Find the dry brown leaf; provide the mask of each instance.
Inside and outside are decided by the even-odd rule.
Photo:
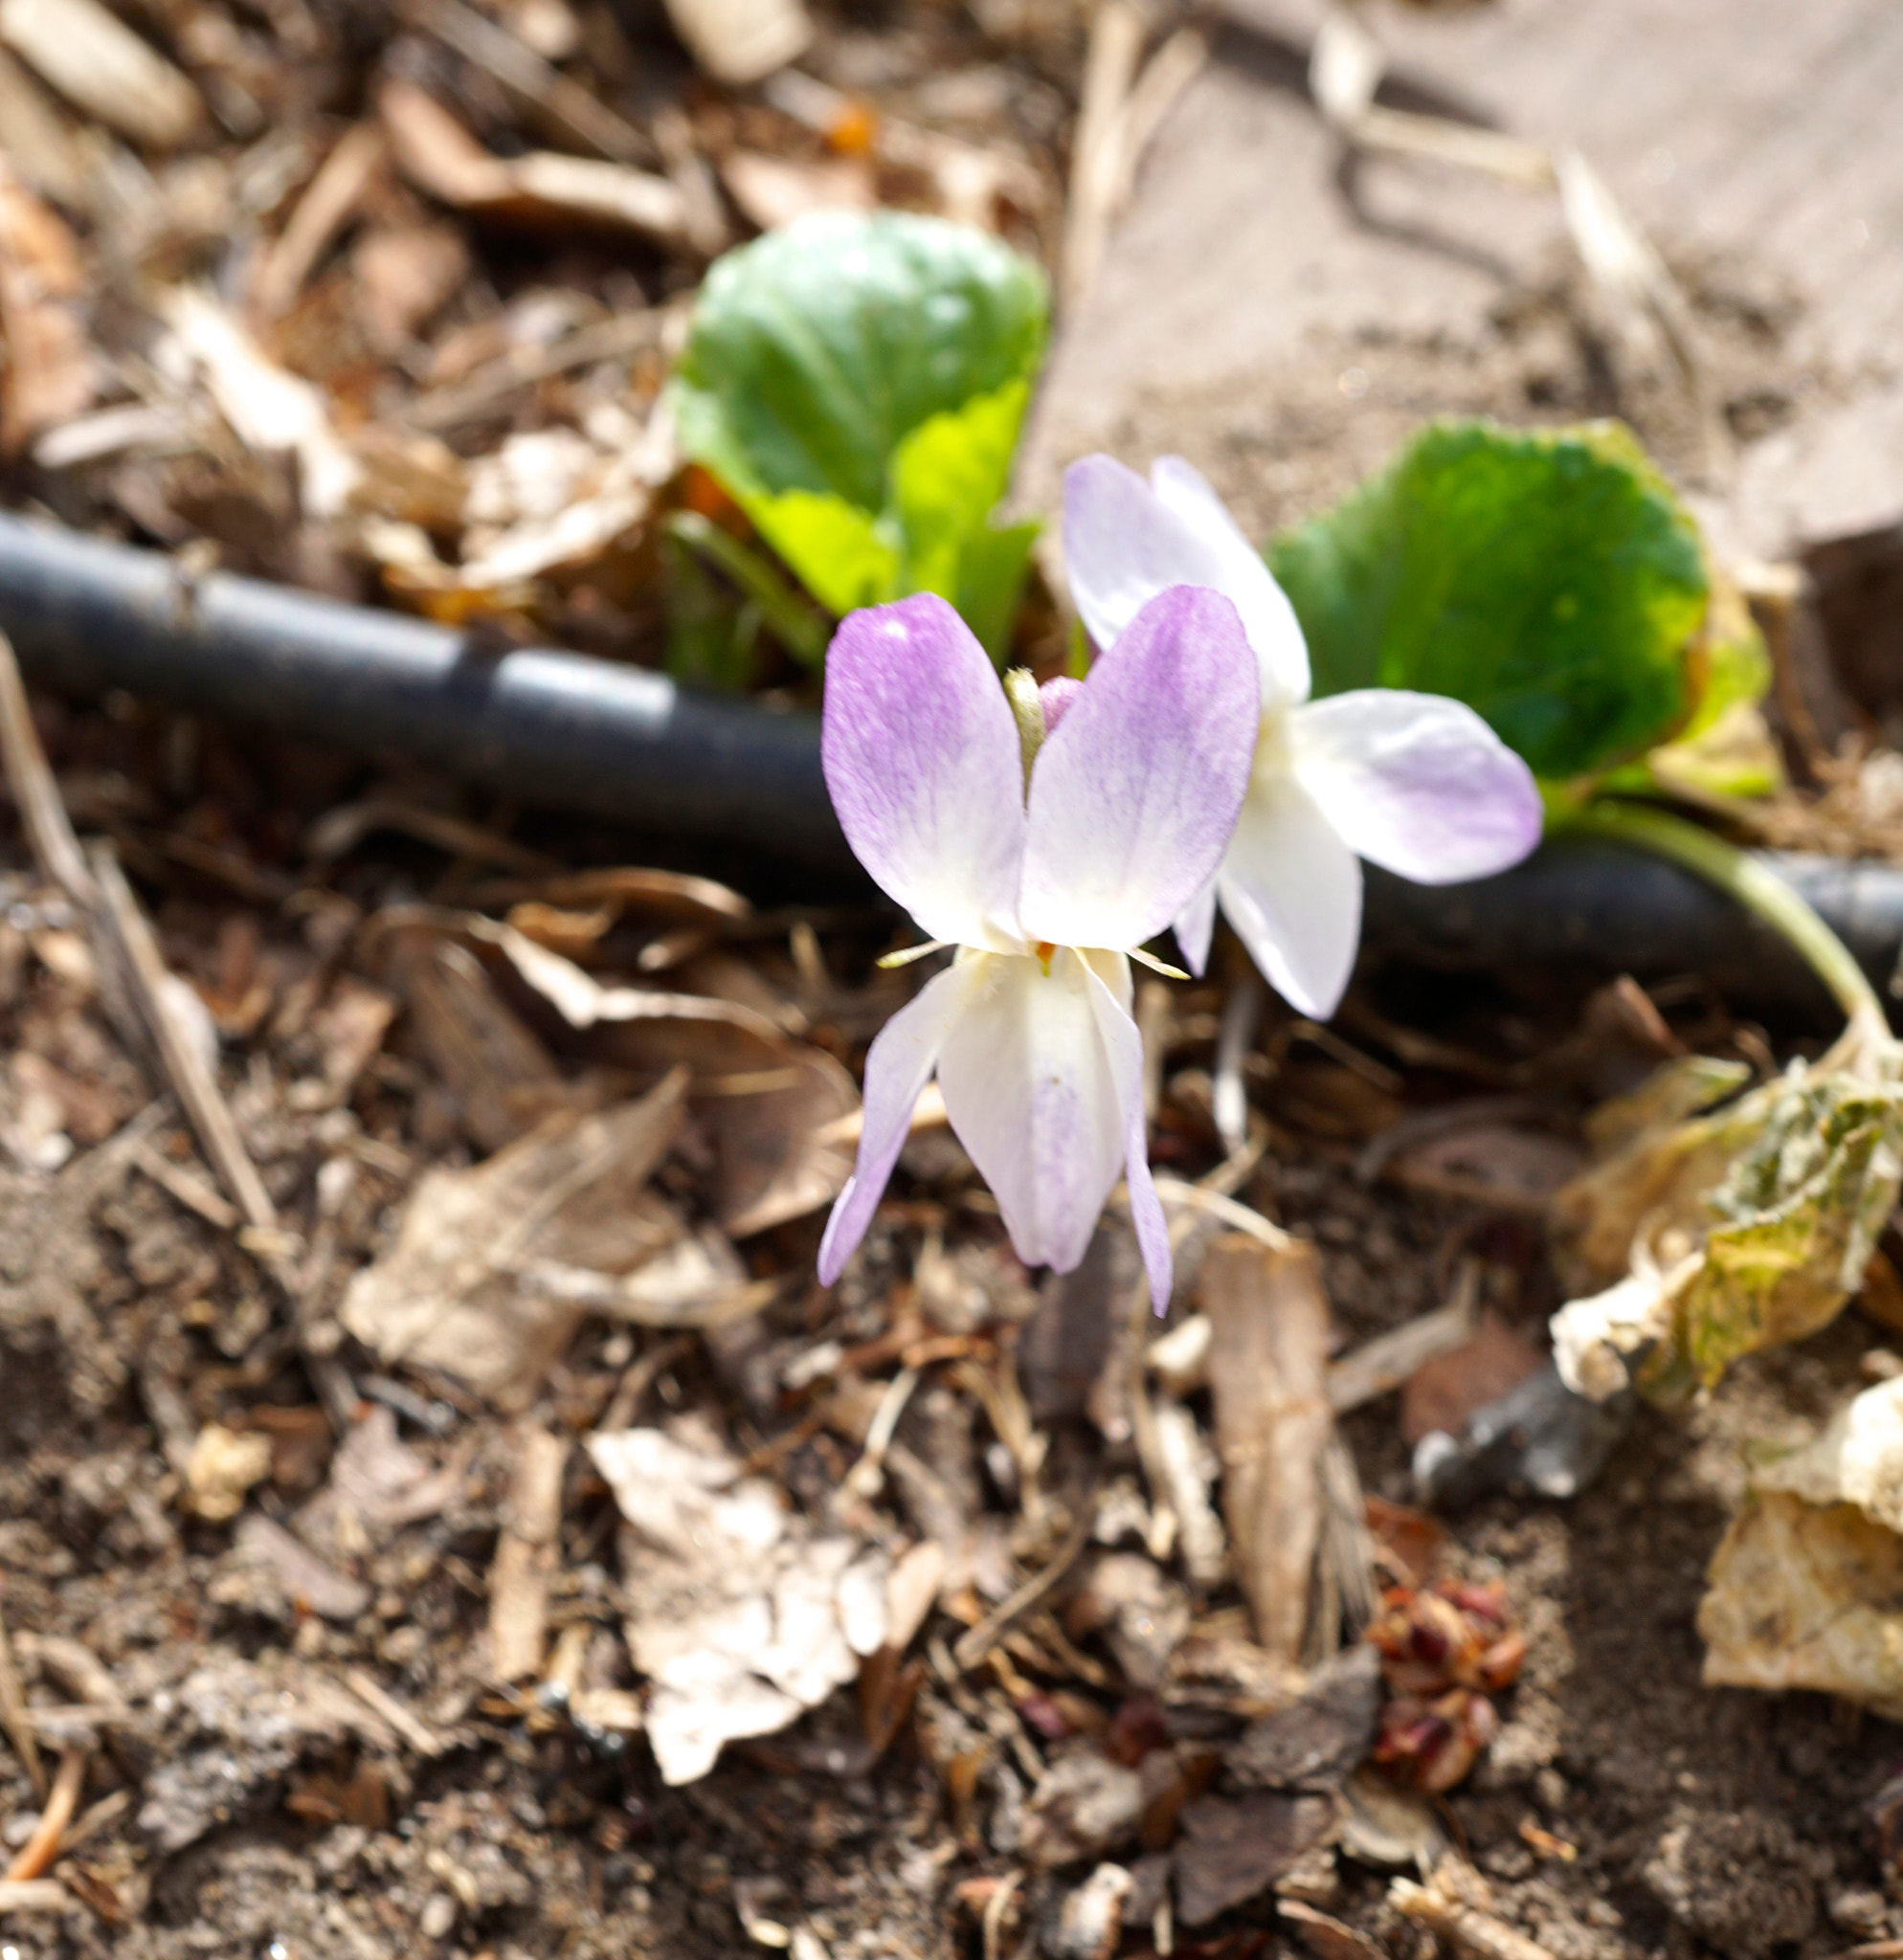
[[[714,1207],[720,1224],[739,1238],[816,1210],[835,1198],[852,1170],[847,1151],[832,1141],[827,1126],[857,1111],[860,1099],[850,1077],[832,1056],[789,1036],[762,1013],[704,996],[630,987],[604,987],[573,963],[490,921],[470,921],[468,928],[501,948],[525,981],[542,994],[573,1028],[595,1030],[602,1058],[657,1077],[679,1065],[692,1070],[695,1112],[715,1147]]]
[[[621,228],[675,244],[688,242],[683,195],[672,182],[622,164],[539,150],[505,160],[488,152],[437,99],[413,83],[392,78],[379,90],[378,107],[400,167],[417,188],[459,210],[538,228],[564,222]]]
[[[565,1112],[475,1168],[426,1172],[409,1198],[393,1249],[354,1278],[339,1311],[345,1325],[387,1365],[404,1361],[454,1373],[504,1408],[520,1408],[533,1397],[544,1372],[570,1342],[587,1308],[523,1284],[518,1269],[539,1258],[611,1274],[630,1270],[661,1248],[676,1222],[647,1200],[645,1181],[674,1141],[683,1111],[685,1074],[674,1074],[641,1101],[584,1118]]]
[[[493,1151],[525,1136],[554,1112],[574,1102],[576,1093],[564,1080],[544,1044],[501,998],[480,962],[464,947],[428,928],[405,926],[392,935],[390,974],[409,1007],[415,1035],[436,1072],[456,1101],[462,1128],[481,1148]]]
[[[635,1666],[652,1682],[645,1725],[664,1782],[680,1785],[707,1773],[727,1740],[773,1733],[847,1683],[885,1642],[887,1565],[884,1552],[842,1534],[815,1533],[789,1512],[772,1483],[744,1477],[740,1462],[714,1444],[685,1440],[650,1428],[592,1435],[586,1446],[624,1518],[628,1643]]]
[[[1856,1395],[1810,1444],[1756,1469],[1753,1491],[1713,1556],[1697,1624],[1707,1645],[1703,1677],[1708,1684],[1780,1690],[1804,1688],[1838,1694],[1895,1720],[1903,1715],[1903,1380],[1891,1380]]]
[[[1219,1451],[1223,1464],[1223,1506],[1239,1574],[1262,1646],[1291,1661],[1301,1654],[1308,1626],[1310,1576],[1322,1527],[1323,1501],[1319,1461],[1334,1429],[1328,1391],[1329,1310],[1312,1247],[1301,1244],[1275,1250],[1239,1233],[1219,1239],[1204,1261],[1198,1282],[1202,1307],[1213,1326],[1209,1365]]]
[[[25,68],[0,48],[0,154],[5,154],[34,189],[70,210],[84,210],[92,179],[86,156],[70,122]]]
[[[1394,1155],[1385,1165],[1385,1174],[1407,1189],[1486,1204],[1495,1208],[1533,1214],[1542,1212],[1560,1187],[1581,1170],[1586,1160],[1577,1145],[1565,1139],[1498,1122],[1482,1121],[1445,1131]]]
[[[203,106],[192,82],[97,0],[0,0],[0,37],[73,105],[131,140],[164,149],[181,146],[198,132],[203,120]]]

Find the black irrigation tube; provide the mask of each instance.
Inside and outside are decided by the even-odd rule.
[[[91,700],[117,691],[367,753],[400,752],[535,803],[624,822],[687,850],[732,846],[842,888],[864,888],[832,815],[821,778],[815,719],[679,687],[662,677],[560,651],[501,649],[447,628],[222,574],[189,578],[170,558],[0,515],[0,622],[35,684]],[[1779,938],[1726,899],[1673,864],[1606,844],[1558,841],[1501,878],[1437,890],[1370,874],[1367,938],[1377,949],[1440,965],[1486,969],[1549,964],[1653,976],[1696,971],[1746,1000],[1823,1011],[1825,991]],[[1885,988],[1903,950],[1903,870],[1801,856],[1773,860]]]

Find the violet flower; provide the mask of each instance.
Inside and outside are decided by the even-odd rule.
[[[1175,588],[1135,608],[1085,680],[1025,690],[1027,738],[983,650],[950,604],[929,593],[851,614],[826,656],[821,759],[844,835],[875,881],[956,958],[881,1031],[866,1058],[862,1135],[854,1175],[838,1197],[819,1249],[819,1279],[831,1284],[864,1234],[902,1148],[915,1102],[935,1071],[952,1128],[994,1192],[1019,1257],[1066,1273],[1080,1262],[1109,1191],[1123,1172],[1156,1308],[1167,1303],[1172,1277],[1168,1235],[1147,1163],[1140,1037],[1131,1013],[1130,952],[1163,930],[1214,874],[1243,799],[1260,706],[1257,675],[1235,607],[1215,591]]]
[[[1261,730],[1248,793],[1219,875],[1182,910],[1175,928],[1188,964],[1199,974],[1206,964],[1217,900],[1266,979],[1299,1011],[1321,1018],[1333,1013],[1352,972],[1360,931],[1363,858],[1420,883],[1451,883],[1489,875],[1521,860],[1539,840],[1543,813],[1532,772],[1470,707],[1446,698],[1382,687],[1310,702],[1307,647],[1293,610],[1265,565],[1203,478],[1180,457],[1158,458],[1148,482],[1108,456],[1093,456],[1071,466],[1064,480],[1063,541],[1068,581],[1085,627],[1099,645],[1109,644],[1157,590],[1187,581],[1223,592],[1238,609],[1261,671]]]

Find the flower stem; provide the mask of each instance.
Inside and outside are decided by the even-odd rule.
[[[1821,917],[1784,880],[1760,860],[1700,825],[1652,806],[1601,798],[1572,813],[1557,826],[1561,832],[1599,837],[1650,851],[1704,878],[1768,924],[1792,945],[1826,986],[1854,1027],[1888,1034],[1888,1019],[1880,999],[1853,955]]]

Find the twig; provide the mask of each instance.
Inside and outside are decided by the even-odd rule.
[[[1436,1884],[1424,1885],[1399,1877],[1390,1883],[1389,1901],[1400,1914],[1445,1939],[1468,1960],[1555,1960],[1549,1949],[1487,1911],[1451,1896]]]
[[[1473,1332],[1479,1272],[1477,1261],[1462,1261],[1452,1301],[1364,1344],[1330,1367],[1327,1377],[1328,1401],[1338,1416],[1403,1385],[1422,1365],[1462,1345]]]
[[[0,1880],[0,1917],[11,1913],[49,1913],[69,1911],[77,1903],[73,1894],[57,1881],[40,1880],[14,1882]]]
[[[588,149],[611,161],[627,164],[645,162],[650,150],[638,130],[580,84],[558,70],[506,30],[457,0],[418,0],[404,11],[418,24],[509,90],[542,111]]]
[[[312,270],[347,221],[387,154],[387,142],[381,126],[373,122],[355,124],[335,144],[298,202],[287,223],[266,257],[255,289],[254,301],[257,314],[267,321],[282,313],[296,298]]]
[[[345,1671],[343,1678],[346,1686],[422,1755],[434,1757],[443,1753],[448,1745],[408,1708],[386,1691],[363,1668],[351,1667]]]
[[[1147,28],[1144,12],[1132,0],[1101,0],[1092,16],[1075,136],[1060,276],[1061,301],[1067,310],[1087,291],[1102,259],[1117,200],[1125,108],[1133,83]]]
[[[48,1793],[48,1779],[15,1664],[4,1615],[0,1613],[0,1725],[4,1726],[37,1796],[44,1802]]]
[[[1050,1592],[1085,1549],[1096,1521],[1097,1500],[1094,1491],[1085,1501],[1068,1535],[1049,1563],[1042,1570],[1019,1587],[985,1618],[962,1635],[952,1652],[954,1662],[962,1672],[976,1664],[1013,1622]]]
[[[171,977],[150,927],[109,847],[101,844],[91,853],[91,869],[101,900],[102,916],[124,957],[142,1013],[169,1079],[212,1165],[248,1225],[273,1235],[279,1230],[278,1213],[244,1146],[217,1083],[169,998]]]
[[[220,1231],[233,1232],[242,1223],[241,1214],[214,1189],[183,1166],[172,1163],[149,1143],[140,1142],[131,1152],[131,1163],[182,1205]]]
[[[62,1838],[76,1811],[86,1770],[89,1751],[84,1748],[71,1747],[64,1750],[36,1827],[4,1874],[7,1882],[19,1882],[40,1879],[54,1862]]]
[[[1263,1216],[1260,1213],[1215,1190],[1166,1175],[1154,1178],[1158,1197],[1168,1204],[1187,1206],[1254,1238],[1273,1250],[1287,1251],[1301,1243],[1293,1236]]]

